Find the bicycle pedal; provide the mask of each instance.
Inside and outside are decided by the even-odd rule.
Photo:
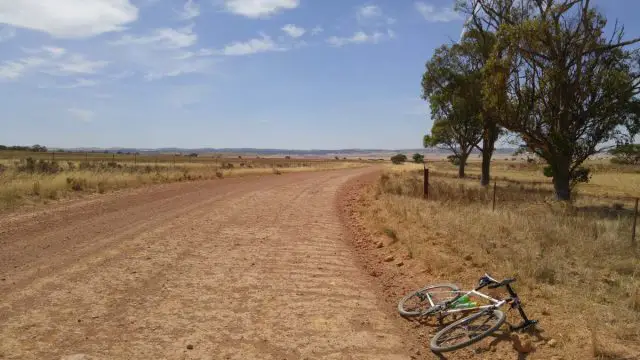
[[[530,320],[528,321],[523,323],[517,326],[511,326],[511,330],[514,331],[525,331],[534,326],[539,323],[538,322],[537,320]]]

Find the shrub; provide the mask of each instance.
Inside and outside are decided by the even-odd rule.
[[[424,163],[424,155],[417,153],[415,153],[412,158],[415,163]]]
[[[589,168],[581,167],[577,167],[579,168],[574,169],[570,175],[571,185],[574,186],[579,183],[588,183],[591,177],[591,173]],[[554,177],[554,173],[551,166],[547,166],[543,168],[543,174],[547,177]]]
[[[87,188],[87,180],[83,178],[79,178],[69,177],[66,180],[66,181],[69,187],[74,191],[81,191]]]
[[[282,173],[279,169],[275,168],[272,169],[274,174],[277,175],[281,175]]]
[[[35,195],[39,196],[41,193],[41,187],[39,182],[37,181],[35,181],[32,186],[32,193]]]
[[[449,155],[447,158],[447,160],[453,164],[453,165],[458,166],[460,165],[461,161],[459,156],[457,155]]]
[[[403,154],[398,154],[391,157],[392,164],[402,164],[407,161],[407,156]]]
[[[216,177],[220,179],[222,179],[224,176],[223,172],[221,170],[217,170],[216,173]]]
[[[79,164],[79,169],[82,170],[91,170],[95,168],[95,166],[93,163],[86,161],[84,161]]]
[[[102,194],[106,192],[106,183],[103,181],[99,181],[97,184],[97,189],[98,193]]]
[[[640,164],[640,144],[626,144],[618,146],[610,151],[610,154],[614,156],[611,160],[612,163],[619,164],[628,164],[635,165]]]

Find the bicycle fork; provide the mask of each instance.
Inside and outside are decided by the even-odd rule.
[[[510,296],[512,301],[511,308],[517,308],[518,311],[523,320],[522,323],[516,326],[510,326],[511,331],[518,331],[525,330],[537,324],[539,322],[536,320],[532,320],[528,318],[524,311],[522,307],[521,301],[516,293],[512,288],[510,284],[506,284],[506,288]]]

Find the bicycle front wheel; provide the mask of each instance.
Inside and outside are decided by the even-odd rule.
[[[483,311],[473,314],[445,327],[432,338],[430,345],[431,350],[436,353],[447,352],[457,350],[470,345],[479,341],[486,337],[495,331],[505,322],[506,318],[505,314],[499,310],[491,310],[487,311]]]
[[[436,285],[431,285],[407,295],[399,301],[398,310],[401,315],[405,317],[413,317],[425,315],[429,315],[434,306],[445,301],[453,300],[461,295],[457,286],[452,284],[440,284]]]

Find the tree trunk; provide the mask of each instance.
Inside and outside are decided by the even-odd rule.
[[[481,180],[481,186],[488,186],[490,183],[490,176],[491,162],[492,156],[495,150],[495,143],[498,137],[498,129],[496,125],[490,122],[485,121],[483,138],[482,155]]]
[[[490,183],[490,178],[491,160],[493,153],[494,149],[493,148],[493,144],[489,145],[487,140],[483,140],[481,175],[481,186],[488,186]]]
[[[557,200],[567,201],[571,201],[570,174],[570,164],[569,160],[563,157],[564,158],[557,158],[555,162],[552,166],[553,170],[553,180],[554,188]]]
[[[460,161],[459,168],[459,178],[464,178],[465,176],[465,168],[468,156],[468,154],[466,155],[460,156],[459,161]]]

